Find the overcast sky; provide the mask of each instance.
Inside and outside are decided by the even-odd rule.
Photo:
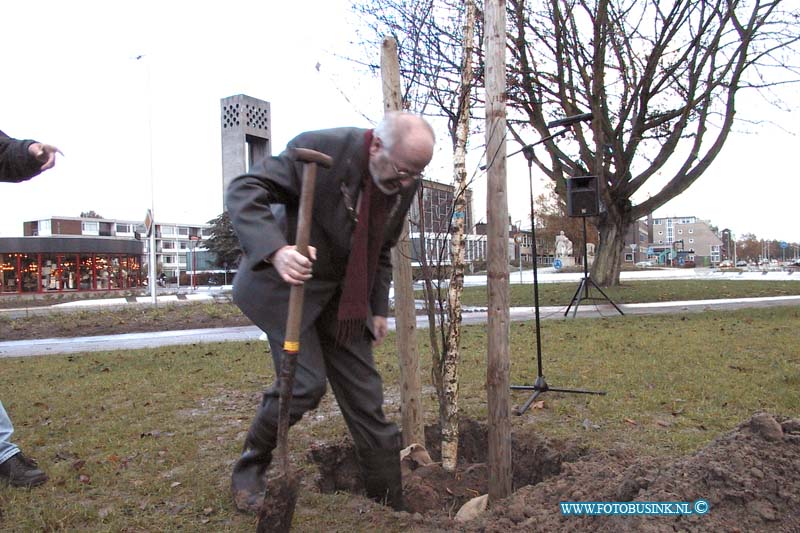
[[[44,0],[35,3],[15,2],[3,5],[0,27],[4,48],[0,94],[0,129],[16,138],[31,138],[57,145],[64,151],[55,168],[21,185],[0,184],[0,236],[22,235],[22,221],[59,216],[75,216],[92,209],[107,218],[142,220],[151,203],[151,174],[156,218],[164,222],[203,223],[222,212],[219,99],[241,93],[271,102],[274,153],[281,150],[288,140],[303,130],[349,125],[368,127],[381,116],[381,83],[343,58],[357,55],[349,44],[358,21],[350,13],[348,0],[311,0],[304,2],[246,1],[207,2],[161,1],[117,2]],[[796,111],[777,111],[753,96],[742,100],[736,116],[765,121],[759,125],[741,124],[709,171],[682,195],[657,212],[655,216],[696,216],[739,235],[748,231],[762,238],[800,241],[797,217],[800,186],[797,165],[790,159],[798,148]],[[509,212],[513,220],[528,220],[528,180],[523,157],[509,162]],[[451,182],[446,134],[440,131],[439,151],[427,174],[435,180]],[[480,175],[473,188],[475,220],[485,218],[485,176]],[[800,109],[800,88],[786,88],[779,93],[790,109]],[[534,187],[543,188],[543,181],[536,176]],[[152,174],[149,161],[152,131]],[[509,153],[518,149],[509,143]]]

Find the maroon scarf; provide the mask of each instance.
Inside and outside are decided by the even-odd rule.
[[[362,334],[368,315],[369,298],[375,278],[380,251],[383,245],[383,235],[390,199],[375,187],[368,166],[370,145],[373,137],[372,130],[368,130],[365,135],[366,157],[367,163],[362,172],[362,191],[356,226],[352,239],[350,255],[347,264],[343,289],[337,315],[338,320],[337,341],[344,342],[354,338],[356,334]]]

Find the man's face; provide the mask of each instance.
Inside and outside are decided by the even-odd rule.
[[[422,165],[413,160],[415,153],[399,149],[394,153],[389,153],[379,138],[371,151],[369,163],[369,171],[377,188],[386,195],[395,195],[401,190],[411,188],[420,177],[427,161]]]

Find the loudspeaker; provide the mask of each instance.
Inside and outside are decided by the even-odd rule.
[[[598,181],[597,176],[580,176],[566,179],[567,189],[567,215],[573,217],[595,216],[599,214],[599,204]]]

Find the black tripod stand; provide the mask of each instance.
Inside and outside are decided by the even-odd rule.
[[[542,394],[549,391],[569,393],[605,395],[605,392],[574,389],[553,388],[548,385],[543,374],[540,326],[540,313],[537,270],[538,266],[534,213],[534,205],[532,185],[532,177],[533,147],[565,133],[570,128],[565,128],[559,132],[541,140],[536,143],[526,146],[521,150],[527,159],[529,174],[530,200],[530,207],[532,242],[533,280],[534,294],[535,325],[537,365],[537,376],[533,385],[511,385],[511,390],[530,390],[534,392],[522,407],[513,409],[514,414],[521,415],[528,410],[535,400]]]
[[[609,303],[622,315],[624,315],[623,311],[619,308],[591,278],[588,272],[587,245],[587,239],[586,216],[583,216],[583,245],[584,251],[583,256],[584,276],[579,285],[573,297],[564,314],[565,318],[574,304],[573,314],[573,318],[576,316],[577,310],[582,300],[599,300],[602,298],[590,297],[589,290],[590,285],[596,289],[603,297]]]

